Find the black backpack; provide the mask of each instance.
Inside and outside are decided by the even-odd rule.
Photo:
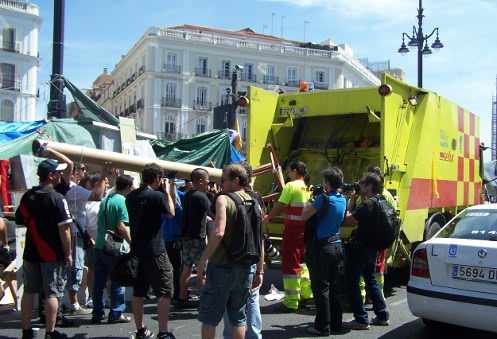
[[[367,242],[369,247],[378,250],[383,250],[391,247],[396,238],[401,222],[396,210],[386,200],[383,196],[379,195],[371,198],[376,204],[376,219],[374,225],[374,232]]]
[[[259,204],[255,199],[247,200],[242,199],[238,194],[232,193],[221,193],[234,201],[236,207],[235,222],[237,229],[232,231],[232,237],[228,244],[223,238],[222,242],[231,261],[237,264],[246,264],[251,265],[259,262],[262,252],[263,231],[262,230],[262,217],[261,208]]]

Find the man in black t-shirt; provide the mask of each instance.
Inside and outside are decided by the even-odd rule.
[[[173,277],[172,266],[167,255],[166,249],[161,230],[163,213],[168,217],[174,217],[175,207],[171,192],[171,186],[167,179],[162,179],[162,170],[157,164],[147,164],[142,172],[142,186],[127,195],[126,200],[126,206],[128,211],[132,242],[131,249],[138,259],[138,278],[133,287],[133,313],[137,330],[136,339],[151,338],[154,334],[143,325],[143,299],[147,294],[149,288],[151,285],[158,300],[159,333],[157,338],[162,339],[175,338],[168,330],[168,317],[170,302],[173,295]]]
[[[183,207],[183,211],[182,234],[183,238],[182,245],[182,254],[183,268],[180,279],[180,289],[178,306],[184,305],[188,302],[187,288],[187,284],[192,272],[192,266],[198,262],[206,246],[207,226],[207,215],[211,207],[211,202],[206,193],[209,186],[209,175],[207,171],[198,167],[192,172],[191,177],[193,185],[193,189],[187,192],[184,198]]]
[[[372,321],[372,325],[385,326],[389,326],[389,314],[384,297],[374,275],[378,251],[370,246],[368,240],[374,234],[370,229],[375,226],[380,207],[374,199],[382,194],[382,180],[377,174],[369,173],[364,176],[360,183],[363,202],[353,213],[348,212],[346,219],[346,223],[350,225],[358,225],[355,235],[352,237],[348,255],[346,270],[350,291],[351,302],[354,316],[354,320],[343,324],[344,327],[357,330],[365,330],[369,329],[370,323],[368,319],[368,314],[364,309],[363,301],[360,289],[360,280],[362,275],[366,284],[366,289],[372,299],[373,307],[376,317]]]
[[[67,273],[66,269],[72,265],[71,241],[70,226],[72,222],[67,203],[63,196],[55,191],[53,187],[61,181],[61,172],[66,168],[68,164],[60,164],[55,160],[50,159],[42,161],[38,168],[38,174],[40,181],[40,185],[32,188],[24,194],[16,213],[16,223],[27,227],[26,240],[23,258],[24,290],[21,305],[23,338],[34,338],[34,333],[31,327],[31,316],[33,305],[34,293],[43,293],[46,297],[45,302],[46,338],[63,338],[64,336],[55,330],[56,321],[59,304],[58,300],[63,296]]]

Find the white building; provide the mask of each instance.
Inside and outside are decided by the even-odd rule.
[[[0,0],[0,116],[0,120],[9,121],[36,120],[38,96],[37,85],[39,65],[38,44],[38,36],[41,24],[38,6],[22,0]]]
[[[346,45],[336,45],[329,40],[322,44],[306,44],[257,33],[248,28],[238,31],[229,31],[189,25],[167,28],[150,28],[121,59],[110,74],[112,81],[110,85],[94,89],[93,93],[98,102],[114,114],[135,117],[139,128],[146,132],[173,139],[192,136],[212,128],[213,118],[212,108],[226,100],[226,88],[230,88],[232,68],[237,64],[245,66],[240,77],[239,90],[243,91],[250,85],[288,91],[297,91],[300,80],[313,82],[316,89],[326,89],[360,87],[378,85],[380,80],[353,56],[352,49]],[[246,118],[242,111],[240,117],[243,130],[246,125]]]

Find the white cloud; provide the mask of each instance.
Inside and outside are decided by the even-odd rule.
[[[361,17],[367,15],[379,16],[384,18],[388,18],[396,21],[404,18],[407,16],[412,16],[412,12],[416,7],[413,1],[407,0],[264,0],[262,1],[277,2],[283,2],[302,7],[321,7],[348,17]]]

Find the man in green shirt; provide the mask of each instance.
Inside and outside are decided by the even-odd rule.
[[[131,244],[131,238],[129,228],[125,225],[129,222],[128,213],[125,202],[125,196],[131,191],[133,184],[133,177],[126,175],[121,175],[116,180],[116,191],[105,198],[101,203],[98,218],[98,222],[97,235],[95,247],[95,272],[93,292],[93,310],[92,323],[96,324],[101,323],[105,316],[103,305],[103,292],[114,262],[116,258],[108,255],[103,252],[106,232],[110,230],[127,242]],[[124,293],[125,293],[124,287],[118,285],[112,281],[110,291],[112,306],[108,316],[108,323],[125,323],[130,322],[130,318],[126,317],[122,314],[125,309]]]

